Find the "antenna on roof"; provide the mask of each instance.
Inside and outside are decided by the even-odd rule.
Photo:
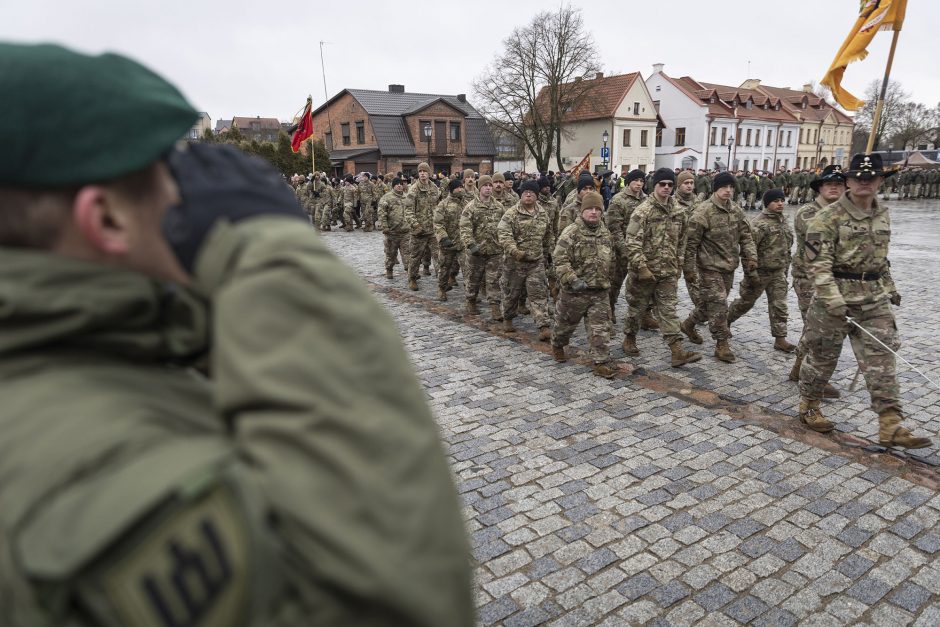
[[[750,71],[751,62],[749,59],[747,62],[747,70],[746,77],[749,78],[751,77],[751,69]]]
[[[329,44],[332,42],[326,42],[321,40],[319,43],[321,60],[321,68],[324,90],[324,103],[328,103],[328,99],[327,85],[325,75],[325,67],[323,55],[323,48],[324,44]],[[332,122],[329,107],[326,108],[328,119],[328,123],[330,128],[329,132],[332,139],[333,135]],[[328,150],[332,148],[332,140],[331,145]],[[325,143],[325,135],[324,137],[324,145]]]

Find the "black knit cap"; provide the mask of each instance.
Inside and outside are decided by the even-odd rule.
[[[403,184],[403,180],[399,177],[396,177],[392,179],[392,185],[393,187],[397,185]]]
[[[452,193],[459,188],[462,188],[464,185],[463,180],[459,178],[455,178],[455,179],[451,181],[448,185],[448,190]]]
[[[721,188],[729,185],[733,187],[736,185],[735,177],[730,172],[726,171],[720,173],[714,178],[712,188],[714,192]]]
[[[653,181],[654,185],[662,181],[667,181],[672,182],[674,185],[677,179],[673,170],[668,168],[660,168],[655,171],[653,177]]]
[[[777,188],[773,188],[766,191],[763,196],[762,199],[763,206],[766,207],[771,203],[778,200],[785,200],[786,197],[783,189]]]
[[[520,189],[520,194],[527,191],[530,191],[537,195],[539,194],[540,188],[538,183],[532,180],[527,180],[521,184]]]
[[[585,188],[595,188],[593,177],[590,176],[586,177],[579,177],[577,185],[577,191],[581,192],[580,191]]]
[[[638,169],[634,169],[628,173],[625,177],[625,184],[629,185],[632,181],[637,180],[645,180],[645,175],[642,171]]]
[[[551,188],[551,183],[548,177],[543,176],[539,178],[537,183],[540,190],[546,188]]]

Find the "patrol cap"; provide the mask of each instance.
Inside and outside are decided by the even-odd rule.
[[[61,187],[111,180],[142,169],[162,157],[186,134],[198,117],[198,113],[174,86],[141,64],[118,54],[86,55],[56,45],[0,43],[0,93],[3,97],[0,131],[5,143],[0,153],[0,185],[24,187]]]

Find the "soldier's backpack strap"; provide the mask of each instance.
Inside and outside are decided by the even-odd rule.
[[[257,619],[271,609],[272,600],[283,593],[283,582],[277,579],[276,547],[263,527],[261,493],[250,485],[248,475],[225,456],[203,459],[162,489],[138,474],[141,491],[153,500],[130,495],[128,507],[111,511],[86,511],[70,547],[69,522],[60,516],[72,503],[55,506],[17,537],[19,560],[55,624],[72,624],[78,615],[80,623],[101,627],[224,627],[264,623]],[[126,469],[108,483],[119,494],[128,486]],[[101,521],[105,533],[86,533],[82,527],[95,520]],[[65,536],[42,545],[56,528]],[[106,498],[88,505],[94,510],[108,503]]]

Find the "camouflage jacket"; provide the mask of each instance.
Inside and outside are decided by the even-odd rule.
[[[460,217],[460,235],[463,245],[468,248],[474,243],[478,246],[482,255],[496,255],[502,252],[498,239],[497,227],[504,212],[504,208],[490,197],[485,203],[478,195],[466,205]]]
[[[707,175],[701,174],[695,177],[695,193],[698,194],[706,194],[706,195],[711,193],[711,180]]]
[[[405,203],[405,197],[403,192],[397,192],[393,190],[384,195],[379,201],[378,206],[378,216],[377,218],[379,229],[396,235],[407,234],[410,230],[410,225],[406,218]]]
[[[697,204],[697,201],[694,193],[690,193],[688,197],[684,198],[681,193],[677,192],[673,197],[679,206],[685,211],[687,220],[691,216]]]
[[[568,226],[576,221],[580,217],[581,211],[581,196],[575,195],[570,203],[566,203],[559,212],[557,223],[557,231],[560,235]]]
[[[460,217],[467,202],[465,192],[459,192],[453,194],[449,194],[446,198],[439,202],[434,211],[433,218],[434,238],[439,242],[446,238],[451,240],[454,250],[464,250],[460,234]]]
[[[855,205],[847,192],[836,201],[819,211],[807,226],[805,253],[815,285],[816,296],[825,306],[843,304],[864,306],[879,304],[888,299],[896,290],[891,274],[888,258],[891,229],[890,216],[886,206],[881,206],[876,199],[869,213]],[[835,277],[838,272],[875,274],[881,277],[877,280],[861,280]]]
[[[791,250],[794,238],[786,218],[783,212],[776,213],[765,209],[751,221],[751,232],[757,254],[758,264],[758,270],[774,270],[787,269],[791,260]]]
[[[363,180],[359,185],[359,192],[360,202],[364,205],[371,203],[374,197],[375,186],[373,184],[370,180]]]
[[[774,187],[773,182],[771,178],[766,176],[762,176],[759,181],[758,194],[762,195]]]
[[[782,189],[786,189],[790,184],[790,178],[787,174],[783,172],[779,172],[773,179],[773,186]]]
[[[613,236],[625,241],[626,231],[633,212],[647,197],[641,190],[636,196],[627,188],[625,188],[612,197],[609,204],[606,217],[606,225]]]
[[[518,202],[518,198],[510,188],[503,189],[502,195],[497,195],[495,189],[492,195],[493,200],[498,204],[502,205],[506,209],[513,207]],[[516,196],[515,200],[512,196]]]
[[[553,245],[557,240],[559,232],[558,228],[559,210],[557,199],[549,194],[539,194],[538,201],[547,214],[549,219],[549,223]]]
[[[626,233],[626,247],[629,257],[630,268],[636,270],[646,266],[657,279],[679,276],[684,258],[686,241],[686,230],[688,217],[684,208],[670,195],[664,204],[651,195],[633,211]]]
[[[431,235],[433,231],[433,212],[440,198],[440,192],[437,186],[431,181],[424,184],[419,181],[412,185],[407,194],[405,202],[406,210],[406,219],[411,227],[413,235]]]
[[[355,205],[359,197],[359,190],[356,184],[344,184],[341,190],[341,196],[343,204],[350,204]]]
[[[748,223],[744,216],[743,212],[737,204],[729,200],[726,206],[720,205],[714,193],[709,199],[699,204],[689,220],[684,269],[687,273],[697,267],[704,270],[723,272],[732,272],[737,268],[739,256],[743,261],[756,260],[756,252]]]
[[[586,282],[590,289],[609,289],[611,272],[616,259],[626,259],[626,246],[621,240],[612,237],[606,226],[601,221],[596,227],[589,227],[579,216],[576,221],[564,229],[559,238],[552,255],[555,271],[559,281],[565,287],[570,287],[575,280],[580,279]]]
[[[543,260],[547,263],[551,256],[553,244],[549,216],[540,205],[536,202],[534,214],[527,213],[518,203],[504,213],[497,227],[499,244],[506,255],[511,256],[518,250],[524,252],[526,261],[534,261]]]
[[[824,206],[821,202],[821,197],[817,196],[815,200],[800,207],[797,211],[794,218],[794,233],[796,245],[795,251],[792,261],[792,276],[795,278],[807,278],[810,276],[809,271],[809,265],[806,258],[805,249],[806,230],[808,224]]]

